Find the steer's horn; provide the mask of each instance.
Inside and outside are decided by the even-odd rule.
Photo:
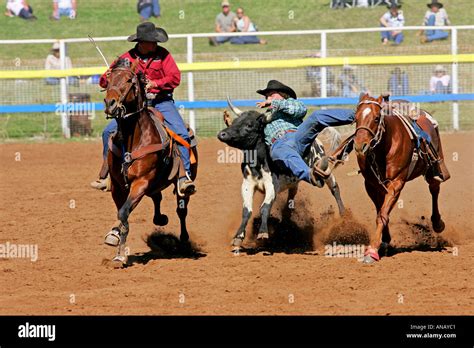
[[[228,105],[232,111],[237,115],[235,116],[239,116],[244,112],[242,111],[233,105],[231,101],[229,96],[227,96],[227,101]]]

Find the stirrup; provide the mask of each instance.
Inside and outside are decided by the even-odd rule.
[[[196,192],[196,188],[194,183],[187,174],[186,177],[178,178],[177,193],[180,197],[183,197],[192,195]]]
[[[118,228],[114,228],[106,234],[105,238],[104,243],[110,246],[118,246],[120,243],[120,236]]]

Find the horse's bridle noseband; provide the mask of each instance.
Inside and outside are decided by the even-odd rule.
[[[139,83],[137,74],[130,69],[126,68],[119,67],[112,70],[117,70],[126,71],[132,74],[132,78],[124,94],[122,94],[117,104],[117,109],[119,110],[121,118],[126,118],[135,114],[138,114],[146,108],[146,103],[138,110],[127,114],[127,111],[125,106],[123,103],[125,99],[128,95],[133,87],[136,88],[138,83]],[[110,86],[112,87],[107,87],[106,91],[112,90],[116,91],[120,96],[121,91],[118,87],[114,86]],[[111,116],[110,118],[117,118],[117,116]]]
[[[375,142],[374,144],[370,146],[370,149],[372,149],[380,142],[381,138],[384,128],[384,115],[381,111],[382,111],[383,107],[379,102],[371,100],[364,100],[360,102],[359,102],[357,106],[357,109],[360,105],[365,104],[374,104],[380,108],[380,110],[381,118],[376,132],[375,134],[373,130],[368,127],[364,126],[360,126],[356,128],[354,135],[356,135],[359,130],[365,130],[369,132],[373,138],[370,143]]]

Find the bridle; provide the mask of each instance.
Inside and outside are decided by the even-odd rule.
[[[132,89],[133,87],[137,91],[141,87],[137,86],[139,82],[137,74],[131,70],[127,68],[118,67],[113,69],[113,71],[119,70],[128,72],[132,74],[132,78],[128,81],[129,84],[124,94],[121,95],[121,90],[117,86],[113,86],[107,87],[107,91],[112,90],[110,91],[115,91],[121,96],[117,104],[117,110],[119,110],[118,115],[107,115],[107,118],[126,118],[133,115],[140,113],[147,107],[145,101],[143,105],[139,110],[133,112],[127,113],[126,107],[123,102],[127,97]]]
[[[373,150],[380,142],[383,134],[385,130],[384,118],[384,114],[382,111],[383,107],[379,102],[371,100],[364,100],[360,102],[359,102],[357,106],[358,109],[360,105],[365,104],[373,104],[379,107],[380,118],[377,130],[375,133],[371,128],[364,126],[360,126],[356,128],[354,135],[356,135],[359,130],[364,130],[368,131],[371,135],[372,137],[372,141],[371,139],[369,150]]]

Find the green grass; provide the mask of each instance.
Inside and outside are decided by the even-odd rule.
[[[0,38],[5,39],[74,38],[87,37],[88,33],[96,37],[105,36],[123,36],[133,33],[138,22],[138,15],[135,8],[136,0],[79,0],[77,19],[71,20],[63,18],[59,22],[49,20],[52,2],[44,0],[29,0],[39,19],[35,22],[29,22],[16,18],[0,17]],[[383,7],[366,9],[360,8],[340,10],[329,10],[329,0],[232,0],[233,10],[238,6],[243,6],[249,16],[258,26],[261,31],[369,27],[376,27],[380,16],[387,10]],[[162,17],[154,21],[171,33],[187,33],[210,32],[214,31],[214,18],[220,10],[219,1],[195,0],[161,0]],[[268,37],[269,44],[263,47],[259,45],[236,46],[224,45],[210,49],[206,39],[195,40],[195,52],[216,52],[220,53],[258,51],[277,52],[282,50],[305,49],[316,49],[319,45],[319,37],[300,36],[298,37]],[[381,49],[378,32],[363,35],[341,34],[328,36],[328,48],[333,49]],[[444,0],[444,4],[454,25],[474,24],[473,0]],[[15,45],[8,49],[1,49],[0,58],[11,61],[18,57],[25,60],[46,56],[48,45]],[[411,0],[404,2],[403,7],[407,25],[420,25],[426,9],[426,0]],[[91,44],[71,45],[70,55],[75,58],[98,57]],[[400,47],[384,48],[388,53],[399,54],[409,49],[416,49],[418,39],[413,32],[408,32],[404,44]],[[132,45],[125,42],[101,43],[107,56],[113,58]],[[186,46],[185,40],[172,40],[164,45],[168,47],[176,54],[185,53]],[[471,44],[474,40],[474,34],[462,31],[458,42]],[[447,41],[428,45],[429,50],[450,49]]]
[[[126,36],[134,32],[138,21],[134,0],[78,0],[78,19],[72,20],[63,18],[59,21],[50,21],[51,0],[29,0],[39,19],[35,23],[0,15],[0,39],[26,39],[87,37],[91,33],[94,37],[111,36]],[[231,0],[233,11],[238,6],[242,6],[261,31],[376,27],[380,16],[386,11],[385,7],[329,10],[329,0]],[[267,36],[268,45],[251,45],[239,46],[226,44],[218,47],[210,47],[206,39],[194,39],[195,61],[231,60],[234,56],[240,59],[282,59],[290,57],[300,57],[319,49],[320,41],[318,36]],[[415,32],[406,32],[404,43],[398,47],[380,45],[379,33],[328,35],[329,56],[348,55],[379,55],[438,54],[450,52],[450,40],[420,46]],[[167,30],[169,34],[209,32],[214,31],[214,18],[220,11],[220,0],[161,0],[162,18],[153,21]],[[50,114],[0,114],[0,139],[12,139],[36,136],[50,138],[61,137],[60,117]],[[16,69],[41,68],[51,44],[3,45],[0,50],[0,69]],[[212,94],[219,97],[230,94],[238,98],[248,98],[260,83],[261,75],[251,71],[252,77],[247,74],[216,74],[216,87]],[[474,0],[443,0],[453,25],[474,25]],[[40,79],[25,85],[27,92],[22,96],[21,103],[54,103],[57,99],[58,88],[43,85]],[[95,49],[88,43],[68,45],[68,53],[75,67],[103,65]],[[214,136],[221,127],[220,120],[221,110],[198,110],[197,114],[198,120],[198,132],[200,136]],[[419,25],[422,21],[428,0],[405,0],[403,6],[407,25]],[[391,67],[379,67],[365,82],[374,87],[374,94],[383,90]],[[308,83],[303,83],[300,75],[280,71],[265,73],[273,78],[280,78],[300,90],[308,90]],[[443,126],[449,126],[452,111],[450,102],[426,105],[427,110],[437,109],[436,116]],[[100,43],[109,61],[130,48],[133,44],[126,42]],[[461,129],[473,129],[474,102],[462,102],[461,107]],[[474,46],[474,32],[465,30],[459,32],[459,53],[472,53]],[[185,62],[186,40],[176,39],[164,44],[173,54],[178,62]],[[16,88],[14,81],[1,81],[4,98],[1,103],[9,103],[10,98],[17,98],[16,93],[8,93]],[[468,77],[474,74],[474,70],[469,66],[465,65],[461,78],[465,91],[472,90],[472,79]],[[103,97],[94,86],[70,88],[70,92],[86,92],[91,94],[93,101],[100,101]],[[199,98],[207,98],[199,95],[209,84],[208,78],[195,73],[196,92]],[[419,80],[417,89],[426,88],[424,81],[414,67],[407,67],[411,80]],[[102,115],[92,120],[94,136],[99,135],[106,121]],[[175,91],[178,99],[186,98],[186,84],[184,80],[182,86]],[[231,88],[224,79],[236,79]]]

